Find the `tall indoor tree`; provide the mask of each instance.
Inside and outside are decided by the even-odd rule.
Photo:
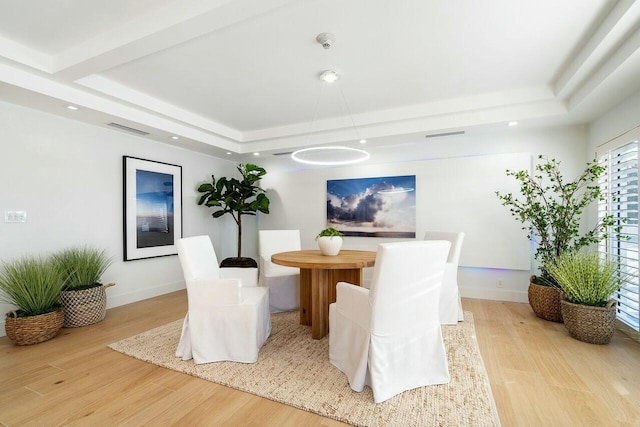
[[[601,241],[607,237],[607,232],[612,228],[618,234],[621,229],[612,215],[603,216],[594,226],[583,233],[579,232],[583,211],[593,202],[604,200],[606,196],[598,184],[598,180],[605,171],[605,167],[599,164],[595,159],[587,163],[584,171],[571,181],[565,179],[560,170],[560,161],[539,154],[540,163],[536,164],[533,176],[528,170],[515,171],[507,170],[506,174],[519,180],[521,199],[511,193],[505,194],[496,193],[503,205],[509,207],[511,215],[524,224],[522,228],[528,232],[528,238],[538,243],[534,257],[541,263],[541,280],[539,284],[554,286],[555,282],[544,267],[552,262],[565,251],[578,249]]]
[[[240,164],[237,168],[243,179],[222,177],[216,180],[213,174],[211,183],[202,183],[198,188],[198,192],[202,193],[197,205],[203,205],[215,209],[212,215],[214,219],[230,213],[237,225],[237,257],[224,259],[220,266],[234,266],[257,267],[256,261],[251,258],[243,258],[241,254],[242,248],[242,218],[245,214],[254,216],[259,212],[269,215],[269,201],[263,189],[256,184],[266,173],[265,169],[254,164]]]

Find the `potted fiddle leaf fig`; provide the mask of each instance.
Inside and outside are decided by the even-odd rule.
[[[240,164],[237,168],[243,179],[222,177],[216,180],[213,174],[211,183],[204,183],[199,186],[197,191],[203,194],[198,201],[198,205],[203,205],[214,209],[212,214],[213,218],[218,218],[229,213],[237,224],[237,257],[226,258],[221,262],[220,267],[245,267],[258,268],[255,259],[242,257],[242,217],[246,215],[254,216],[259,212],[269,215],[269,201],[263,189],[256,184],[266,173],[265,169],[254,164],[247,164]]]
[[[65,249],[53,255],[53,259],[60,267],[63,273],[65,286],[60,296],[60,301],[64,310],[64,327],[78,327],[90,325],[103,320],[106,315],[106,288],[114,285],[114,283],[103,285],[100,280],[103,274],[111,264],[112,260],[105,250],[85,246]]]
[[[545,267],[548,272],[556,281],[563,292],[563,298],[561,302],[561,310],[565,326],[572,337],[581,341],[597,344],[605,344],[611,341],[615,328],[616,310],[615,301],[611,296],[621,287],[624,277],[617,262],[609,259],[605,259],[597,252],[585,250],[578,251],[566,251]]]
[[[46,341],[56,336],[63,325],[64,315],[58,300],[64,284],[63,274],[58,265],[50,260],[32,256],[27,256],[10,262],[3,262],[0,272],[0,301],[18,307],[5,315],[5,331],[10,340],[16,345],[30,345]]]
[[[616,219],[611,215],[604,216],[590,229],[584,233],[580,233],[580,224],[584,210],[593,202],[604,200],[605,196],[598,184],[598,180],[606,169],[595,159],[587,163],[585,170],[570,182],[565,179],[560,170],[560,161],[539,155],[534,174],[530,174],[528,170],[515,171],[507,170],[506,174],[515,178],[520,184],[520,199],[511,193],[503,194],[495,192],[503,205],[509,207],[511,214],[524,225],[522,229],[528,232],[527,238],[538,243],[534,256],[541,266],[541,275],[532,275],[528,292],[530,305],[537,316],[550,321],[562,322],[560,307],[560,294],[557,283],[545,268],[556,258],[568,250],[578,250],[583,247],[600,242],[607,237],[607,229],[616,225]],[[615,232],[619,233],[622,227],[614,227]]]
[[[331,227],[329,227],[321,231],[316,237],[321,253],[328,256],[334,256],[338,254],[342,246],[343,242],[343,233],[336,229]]]

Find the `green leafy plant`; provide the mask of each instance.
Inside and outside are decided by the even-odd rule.
[[[19,317],[39,315],[59,310],[58,298],[64,286],[64,279],[63,274],[58,264],[50,260],[29,256],[9,262],[3,262],[2,269],[0,273],[0,301],[19,307],[17,313]]]
[[[557,282],[564,293],[567,300],[572,303],[591,306],[604,307],[611,298],[612,294],[620,288],[623,280],[618,263],[607,259],[602,259],[598,253],[587,250],[567,251],[563,253],[545,267],[548,272]]]
[[[85,246],[65,249],[53,255],[53,259],[60,267],[63,273],[65,286],[63,290],[81,290],[101,286],[100,280],[105,271],[111,265],[112,260],[105,250],[100,250],[95,248]]]
[[[520,192],[523,198],[518,200],[512,193],[504,194],[495,192],[504,206],[508,206],[512,215],[523,224],[522,229],[528,231],[527,239],[536,241],[538,245],[534,257],[541,262],[541,276],[536,283],[551,286],[557,286],[554,279],[547,272],[545,266],[551,263],[557,257],[569,250],[576,250],[607,238],[607,232],[611,226],[619,234],[621,226],[614,227],[617,221],[611,214],[601,218],[593,228],[582,235],[579,230],[581,217],[585,208],[593,202],[604,200],[605,196],[596,183],[606,169],[595,160],[588,162],[584,171],[572,181],[566,181],[560,171],[560,162],[541,155],[537,158],[542,161],[535,166],[535,173],[531,176],[527,170],[517,171],[506,170],[506,175],[512,176],[520,182]]]
[[[315,238],[316,240],[320,237],[326,237],[343,236],[343,233],[336,229],[331,227],[327,228],[326,228],[319,233]]]
[[[265,169],[253,164],[240,164],[237,168],[243,179],[221,177],[217,180],[212,174],[212,183],[203,183],[198,188],[198,192],[203,193],[197,204],[216,209],[211,216],[218,218],[226,214],[230,214],[238,226],[238,238],[237,257],[241,258],[242,238],[242,215],[254,215],[258,212],[269,214],[269,200],[262,189],[255,184],[266,174]]]

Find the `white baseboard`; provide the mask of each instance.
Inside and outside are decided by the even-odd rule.
[[[180,290],[185,289],[185,285],[184,281],[179,281],[166,284],[162,286],[158,286],[122,295],[110,296],[108,288],[106,291],[107,293],[107,309],[124,305],[151,298],[169,293]],[[6,336],[4,316],[0,322],[0,337]]]
[[[107,309],[112,308],[151,298],[169,293],[180,290],[185,289],[185,285],[184,281],[178,281],[165,284],[161,286],[157,286],[125,294],[118,295],[110,297],[107,289]]]
[[[481,288],[459,287],[460,293],[463,298],[469,298],[502,301],[528,303],[528,295],[526,291],[518,291],[506,289],[485,289]]]
[[[109,296],[109,290],[107,290],[107,308],[112,308],[155,297],[180,290],[185,289],[185,285],[183,281],[179,281],[138,291],[114,296]],[[526,291],[516,291],[505,289],[486,289],[478,288],[460,287],[461,296],[465,298],[483,299],[500,301],[519,302],[528,303],[528,296]],[[4,319],[0,320],[0,336],[5,336]]]

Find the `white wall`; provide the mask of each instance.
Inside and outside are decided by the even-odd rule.
[[[88,244],[107,249],[116,260],[103,277],[104,281],[118,284],[107,290],[109,308],[184,288],[182,273],[177,256],[123,262],[123,231],[122,156],[126,155],[181,165],[183,177],[183,236],[210,234],[220,260],[236,253],[236,227],[231,217],[212,219],[209,209],[196,205],[198,184],[209,180],[211,175],[224,176],[237,175],[235,163],[184,150],[118,131],[91,126],[0,101],[0,213],[10,210],[26,210],[27,223],[6,223],[0,219],[0,259],[6,261],[25,254],[47,254],[68,246]],[[248,235],[256,227],[254,218],[248,218],[246,226]],[[245,244],[248,252],[255,253],[256,237]],[[11,306],[0,304],[0,313],[7,312]],[[3,315],[0,330],[4,334]]]
[[[594,156],[599,146],[611,140],[640,125],[640,90],[627,98],[622,102],[612,108],[596,120],[590,123],[588,131],[588,152],[590,156]],[[593,205],[588,213],[589,223],[595,223],[597,219],[597,208]]]
[[[586,133],[584,127],[566,127],[544,130],[520,130],[508,129],[498,132],[485,133],[425,142],[402,148],[412,150],[413,161],[400,163],[383,163],[337,168],[313,168],[292,172],[270,173],[261,181],[271,201],[271,214],[259,217],[259,227],[263,229],[300,228],[303,248],[315,248],[314,236],[325,226],[326,180],[336,179],[416,174],[417,184],[417,239],[432,225],[429,219],[427,209],[435,209],[446,213],[450,208],[452,218],[468,215],[473,219],[481,219],[475,224],[467,224],[469,235],[500,235],[513,232],[514,227],[519,229],[518,223],[510,216],[506,207],[502,207],[494,192],[503,183],[480,176],[476,179],[466,171],[475,162],[486,164],[495,161],[492,176],[502,175],[507,167],[520,168],[521,161],[509,166],[498,160],[506,157],[487,155],[525,152],[548,155],[561,161],[564,174],[570,178],[581,172],[586,161]],[[503,268],[499,260],[494,265],[484,262],[484,268],[460,268],[459,281],[463,296],[525,302],[529,276],[536,268],[530,255],[529,263],[520,270]],[[484,193],[487,198],[470,200],[465,213],[456,212],[461,206],[454,204],[428,206],[434,190],[428,184],[433,181],[439,184],[458,176],[465,177],[470,192]],[[391,239],[345,237],[345,248],[375,250],[377,244]],[[513,239],[509,248],[516,250],[528,244],[523,233],[520,238]],[[500,219],[486,220],[487,210],[496,208],[504,210]],[[449,226],[438,219],[437,229],[455,231],[456,225]],[[463,259],[467,250],[478,251],[483,249],[476,243],[463,248]],[[496,251],[488,240],[486,251]],[[501,215],[494,210],[489,215]],[[371,271],[365,271],[366,280]],[[438,172],[439,176],[429,175]]]
[[[10,104],[0,102],[0,213],[9,210],[26,210],[29,218],[25,224],[0,223],[0,259],[7,260],[29,253],[45,255],[64,247],[86,243],[106,248],[117,260],[104,276],[105,280],[118,283],[107,291],[109,308],[183,288],[181,270],[176,256],[122,263],[122,156],[126,155],[181,165],[183,169],[183,235],[210,234],[220,259],[235,255],[237,228],[230,217],[213,220],[208,209],[196,205],[198,184],[209,180],[212,173],[218,176],[237,175],[234,163],[177,148],[117,131],[95,127]],[[371,166],[356,166],[344,170],[311,168],[294,172],[269,173],[262,182],[272,201],[271,214],[258,216],[259,225],[250,217],[245,217],[243,245],[243,256],[257,257],[257,229],[300,228],[305,248],[315,247],[314,236],[324,225],[325,184],[327,179],[348,177],[398,175],[406,174],[406,163],[384,163],[385,153],[380,152]],[[511,129],[421,142],[400,149],[411,150],[412,160],[429,167],[429,160],[464,157],[511,153],[545,154],[559,159],[567,176],[572,176],[581,171],[587,159],[586,133],[583,127],[565,127],[543,130]],[[461,268],[459,279],[464,296],[526,302],[526,288],[531,270]],[[354,238],[348,245],[370,248],[375,245],[374,239]],[[510,217],[503,223],[510,228],[517,223]],[[309,196],[310,203],[300,203],[301,195]],[[8,311],[9,306],[0,303],[0,313]],[[417,231],[419,238],[424,231],[425,224]],[[471,180],[469,187],[477,186],[477,182]],[[483,191],[494,191],[485,184]],[[492,232],[502,233],[497,226]],[[429,195],[417,194],[422,199]]]
[[[589,153],[593,156],[596,151],[597,147],[622,134],[640,125],[640,90],[627,98],[622,102],[608,111],[599,118],[590,123],[588,131],[588,147]]]

